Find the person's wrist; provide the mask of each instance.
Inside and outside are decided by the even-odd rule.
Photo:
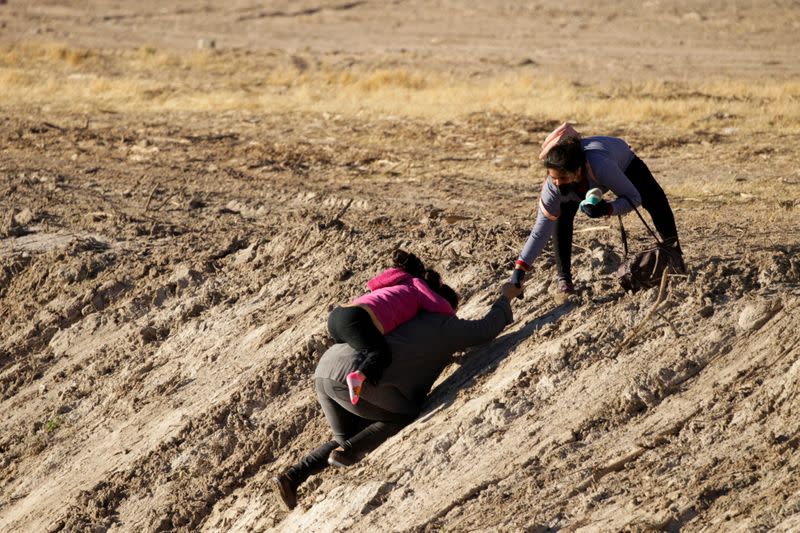
[[[525,277],[526,271],[521,268],[515,268],[512,273],[510,280],[509,279],[510,283],[518,287],[521,285]]]
[[[512,283],[508,282],[509,283],[506,283],[502,286],[501,291],[500,299],[506,300],[509,304],[512,301],[513,297],[510,292],[512,285],[513,287]]]

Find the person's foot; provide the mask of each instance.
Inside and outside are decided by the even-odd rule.
[[[571,280],[565,279],[559,279],[557,283],[557,289],[558,293],[566,295],[571,295],[576,293],[575,289],[573,284]]]
[[[676,237],[669,239],[665,239],[664,243],[673,249],[677,253],[672,258],[671,264],[676,274],[687,274],[688,272],[685,262],[684,262],[682,250],[679,242]]]
[[[679,255],[677,259],[676,272],[678,274],[686,275],[688,272],[688,270],[685,263],[682,255]]]
[[[328,461],[329,465],[339,467],[347,467],[351,466],[357,462],[357,459],[353,457],[352,452],[346,451],[340,447],[335,449],[329,454]]]
[[[680,246],[677,246],[677,253],[674,266],[676,273],[684,275],[688,273],[687,269]]]
[[[574,286],[571,280],[562,278],[557,280],[556,291],[554,298],[555,304],[562,305],[568,302],[573,301],[577,298]]]
[[[295,488],[286,474],[281,474],[272,478],[271,479],[272,488],[279,501],[286,510],[290,511],[296,507],[297,503],[297,497],[296,488]]]

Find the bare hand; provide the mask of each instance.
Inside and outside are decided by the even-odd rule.
[[[505,283],[501,289],[502,296],[506,298],[509,302],[511,301],[523,292],[523,289],[511,283]]]

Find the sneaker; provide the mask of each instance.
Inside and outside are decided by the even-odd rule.
[[[688,273],[686,265],[684,261],[681,247],[679,241],[675,238],[664,240],[664,243],[672,247],[678,253],[673,257],[672,266],[676,274],[682,274],[684,275]]]
[[[676,266],[677,274],[687,275],[688,271],[682,255],[678,255],[678,263]]]
[[[677,271],[676,274],[684,274],[682,275],[688,274],[688,270],[685,263],[680,246],[677,247],[678,254],[676,259],[677,263],[675,267]]]
[[[565,279],[559,279],[557,283],[557,291],[562,294],[568,295],[575,294],[574,286],[571,280]]]
[[[338,467],[342,468],[351,466],[357,462],[357,461],[351,454],[340,447],[334,450],[329,454],[328,461],[329,465]]]
[[[297,496],[296,489],[285,474],[281,474],[271,479],[271,482],[273,491],[277,496],[279,501],[286,510],[290,511],[296,507],[297,503]]]

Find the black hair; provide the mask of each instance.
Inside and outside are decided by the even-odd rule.
[[[551,168],[569,172],[574,172],[585,165],[586,159],[579,137],[567,137],[559,142],[549,150],[544,160],[544,165],[547,169]]]
[[[443,283],[436,292],[446,300],[450,303],[454,311],[457,310],[459,303],[459,297],[457,293],[449,286]]]
[[[442,283],[440,274],[432,269],[426,269],[423,278],[432,290],[444,298],[451,305],[454,310],[457,309],[459,301],[459,297],[453,289],[447,285]]]
[[[394,250],[392,257],[393,264],[395,267],[403,270],[414,277],[422,277],[425,273],[425,268],[423,262],[414,254],[398,248]]]
[[[423,276],[422,276],[424,280],[433,290],[437,290],[442,284],[441,277],[439,273],[431,269],[426,269]]]
[[[450,287],[442,283],[440,274],[434,270],[430,269],[426,269],[422,261],[414,254],[398,248],[393,251],[392,258],[394,266],[401,269],[415,277],[422,278],[432,290],[444,298],[456,310],[459,303],[459,295]]]

